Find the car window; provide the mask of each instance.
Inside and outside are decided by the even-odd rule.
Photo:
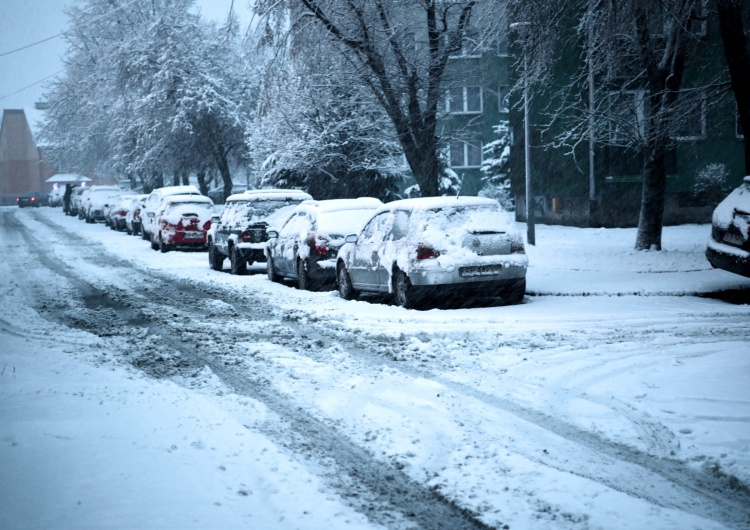
[[[299,234],[308,233],[310,224],[308,217],[304,212],[299,212],[286,223],[280,233],[280,237],[293,237]]]
[[[389,233],[386,239],[388,240],[397,241],[405,238],[407,234],[410,215],[410,211],[398,210],[393,213],[392,222]]]
[[[372,218],[367,224],[363,230],[358,242],[362,244],[367,244],[383,240],[385,232],[384,232],[383,228],[386,223],[389,213],[387,212],[383,212]]]

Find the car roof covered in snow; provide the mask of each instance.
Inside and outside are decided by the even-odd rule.
[[[232,195],[228,200],[235,196],[239,200],[247,200],[248,198],[265,200],[270,199],[277,199],[281,197],[286,198],[286,197],[291,198],[305,200],[311,200],[312,196],[302,190],[290,189],[257,189],[253,190],[246,190],[245,192]]]
[[[405,199],[394,201],[386,204],[379,210],[388,211],[397,209],[406,210],[423,210],[461,206],[500,206],[497,200],[485,197],[467,196],[460,197],[444,196],[438,197],[428,197]]]
[[[354,199],[340,199],[318,200],[307,200],[301,203],[298,207],[299,210],[314,211],[320,213],[335,212],[340,211],[369,209],[374,210],[379,208],[384,205],[379,199],[370,197],[361,197]]]
[[[202,195],[184,194],[179,194],[168,196],[165,200],[169,203],[204,203],[208,205],[214,205],[213,201],[208,197]]]
[[[153,189],[152,193],[157,193],[163,195],[174,195],[183,194],[200,195],[198,188],[193,185],[182,185],[178,186],[170,186]]]

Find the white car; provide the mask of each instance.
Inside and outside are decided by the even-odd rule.
[[[95,185],[89,188],[82,196],[81,211],[79,211],[79,218],[85,219],[86,223],[92,223],[100,221],[104,221],[104,211],[105,205],[107,205],[124,191],[117,186]]]
[[[149,214],[156,214],[164,198],[173,195],[202,195],[196,186],[190,185],[183,185],[181,186],[171,186],[154,189],[149,195],[145,202],[145,206],[141,213],[141,235],[144,240],[151,241],[152,237],[154,215]]]
[[[528,263],[523,240],[510,214],[494,199],[475,197],[434,197],[394,201],[383,206],[358,233],[346,236],[346,242],[338,252],[336,274],[340,297],[353,300],[360,292],[391,293],[397,305],[407,308],[421,307],[429,300],[455,306],[468,305],[475,297],[499,298],[506,303],[520,303],[524,298]]]
[[[706,254],[708,260],[713,267],[723,269],[743,276],[750,277],[750,176],[746,176],[742,184],[728,195],[714,210],[712,218],[712,232],[707,245]]]
[[[304,201],[294,209],[288,221],[279,229],[267,229],[269,239],[266,248],[267,273],[270,280],[275,281],[285,278],[296,280],[299,289],[317,290],[327,285],[334,286],[336,273],[335,266],[337,253],[344,241],[344,236],[362,226],[383,203],[379,199],[366,197],[355,199],[336,199],[316,201]]]

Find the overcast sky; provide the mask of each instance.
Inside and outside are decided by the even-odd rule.
[[[19,48],[42,41],[67,30],[67,19],[63,11],[66,6],[75,4],[74,0],[0,0],[0,109],[24,109],[31,126],[35,130],[35,123],[43,119],[43,113],[34,109],[34,103],[43,99],[44,79],[56,76],[63,68],[61,58],[65,50],[65,42],[60,36],[25,49],[8,53]],[[206,19],[223,20],[228,13],[232,0],[196,0],[196,7]],[[248,0],[234,0],[235,9],[244,25],[249,22]]]

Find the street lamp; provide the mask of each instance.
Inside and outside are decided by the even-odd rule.
[[[524,69],[523,76],[524,85],[523,89],[524,111],[524,149],[525,171],[525,205],[527,224],[527,242],[531,245],[535,245],[535,232],[534,215],[531,198],[531,168],[529,104],[528,59],[527,46],[525,41],[528,36],[527,32],[530,26],[530,22],[516,22],[510,24],[509,29],[513,31],[523,32],[522,36],[523,40]]]

